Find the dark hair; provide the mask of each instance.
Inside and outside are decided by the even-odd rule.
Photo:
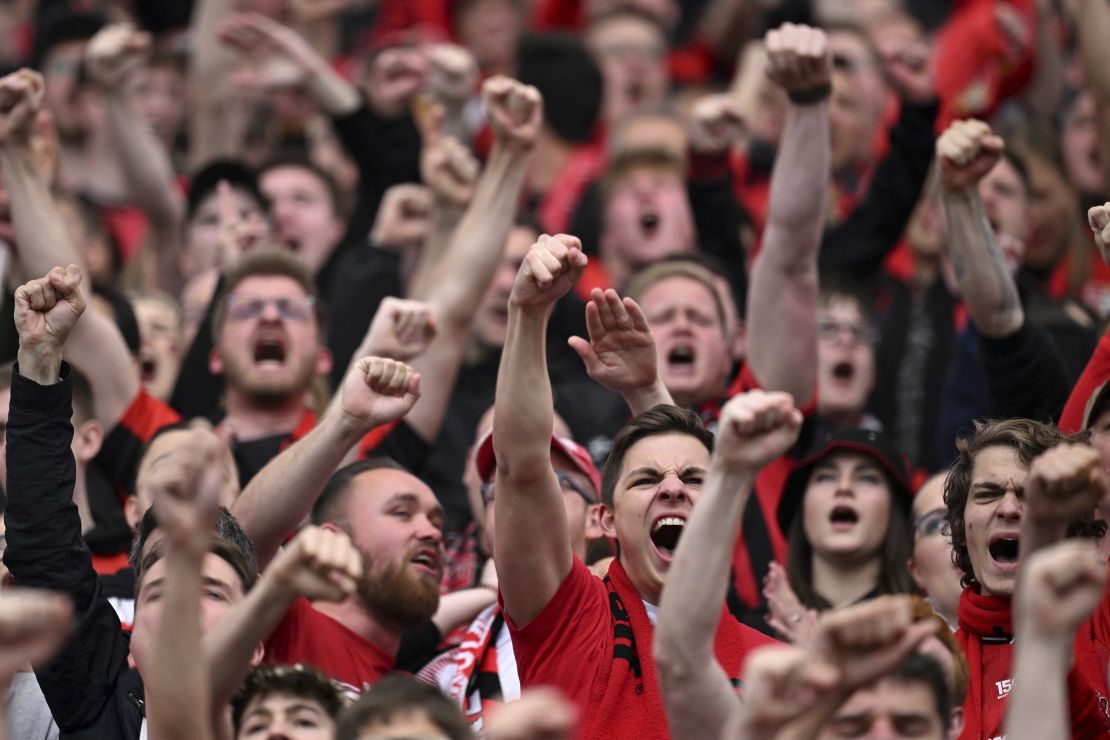
[[[290,278],[300,286],[306,294],[314,299],[314,313],[322,342],[326,327],[326,309],[318,292],[315,280],[311,270],[302,260],[289,250],[271,247],[259,247],[249,251],[225,274],[223,285],[215,301],[211,327],[213,339],[217,342],[225,320],[227,311],[227,301],[239,284],[251,277],[262,276],[278,276]]]
[[[404,676],[394,675],[387,677],[367,690],[355,703],[345,708],[338,718],[334,740],[357,740],[363,728],[369,725],[387,722],[397,716],[415,713],[422,714],[452,740],[470,740],[474,737],[467,722],[456,705],[435,687]]]
[[[668,30],[658,16],[631,4],[621,4],[592,13],[588,19],[586,31],[588,32],[601,25],[612,20],[627,19],[637,20],[652,26],[663,36],[664,45],[667,43]]]
[[[943,668],[936,658],[926,654],[916,652],[909,654],[893,671],[882,678],[899,684],[924,684],[933,696],[935,711],[943,729],[947,730],[951,723],[953,704],[951,690]]]
[[[316,702],[329,717],[335,718],[344,706],[344,696],[340,687],[332,680],[314,668],[301,664],[276,666],[266,665],[254,669],[249,673],[231,701],[233,726],[235,735],[239,734],[244,713],[252,701],[276,694],[283,694]]]
[[[346,503],[347,493],[353,480],[364,473],[376,470],[396,470],[408,473],[410,471],[394,459],[384,456],[375,456],[348,465],[340,469],[331,477],[314,503],[311,512],[311,522],[317,525],[328,523],[344,526],[347,518]]]
[[[209,551],[225,560],[236,571],[245,592],[250,590],[257,580],[259,569],[253,544],[230,511],[221,505],[215,527],[215,539]],[[137,600],[146,570],[162,558],[162,554],[156,550],[144,555],[144,549],[147,541],[158,525],[155,506],[151,506],[145,513],[141,520],[129,554],[129,563],[135,578],[135,595]]]
[[[946,519],[950,530],[954,562],[965,574],[961,581],[966,588],[977,583],[968,551],[964,517],[972,480],[972,471],[977,455],[988,447],[1001,446],[1013,448],[1021,465],[1027,470],[1035,458],[1046,451],[1063,443],[1086,443],[1088,436],[1086,432],[1070,435],[1064,433],[1052,424],[1019,418],[1002,420],[976,420],[971,435],[959,438],[956,443],[957,456],[949,470],[944,489],[944,500],[947,508]],[[1099,538],[1106,532],[1106,523],[1094,520],[1091,514],[1070,523],[1066,532],[1069,538]]]
[[[66,43],[90,40],[105,24],[104,16],[93,13],[74,13],[56,3],[52,4],[42,3],[38,13],[35,36],[30,56],[30,65],[41,72],[46,59],[54,48]]]
[[[668,434],[682,434],[694,437],[709,451],[713,450],[714,438],[712,433],[707,430],[698,415],[692,411],[675,406],[661,404],[638,415],[625,424],[613,439],[609,454],[602,469],[602,504],[613,508],[616,488],[620,476],[624,458],[631,447],[641,440],[649,437]]]
[[[875,295],[872,287],[849,275],[834,273],[822,273],[819,278],[819,306],[826,309],[832,302],[844,300],[853,302],[858,306],[862,319],[870,326],[876,326],[876,318],[874,310],[875,300]]]
[[[141,342],[138,321],[132,305],[127,296],[113,286],[108,284],[98,282],[92,285],[92,293],[107,303],[112,309],[112,318],[122,337],[130,353],[135,356],[139,351]]]
[[[307,158],[293,155],[276,157],[268,161],[258,169],[258,182],[270,171],[282,168],[293,168],[306,171],[318,180],[325,186],[335,217],[343,221],[346,217],[347,206],[340,187],[333,177],[324,169]]]
[[[570,143],[587,143],[593,135],[602,105],[603,80],[601,71],[581,40],[574,34],[562,33],[525,34],[520,38],[517,55],[518,63],[516,76],[519,82],[537,87],[545,102],[544,118],[547,125],[561,138]]]
[[[217,159],[210,161],[193,174],[187,196],[187,220],[191,220],[202,203],[215,191],[221,181],[225,181],[234,189],[244,193],[254,200],[263,212],[269,211],[269,203],[259,188],[256,176],[246,164],[238,160],[230,159]]]
[[[915,593],[915,586],[908,570],[907,564],[912,554],[913,532],[905,499],[895,493],[899,485],[887,471],[881,470],[888,488],[890,501],[890,512],[881,549],[877,555],[880,560],[880,570],[876,587],[877,594],[904,594]],[[808,608],[824,611],[833,608],[831,604],[814,589],[812,569],[813,548],[804,530],[804,516],[800,511],[793,517],[788,534],[787,573],[788,579],[799,600]],[[799,503],[800,510],[805,503]]]
[[[685,182],[686,163],[678,155],[662,147],[636,147],[619,152],[610,162],[602,176],[600,183],[603,208],[608,205],[617,186],[631,173],[646,169],[673,173],[680,182]]]

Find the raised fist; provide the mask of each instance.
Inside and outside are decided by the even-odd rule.
[[[432,190],[439,200],[457,208],[463,208],[470,202],[480,170],[479,162],[467,147],[451,136],[444,136],[430,142],[426,139],[422,149],[420,166],[422,179]]]
[[[437,334],[437,326],[431,307],[424,302],[386,296],[379,306],[371,323],[363,350],[367,354],[406,362],[424,353]]]
[[[716,153],[728,151],[744,133],[746,125],[738,103],[731,94],[717,94],[700,98],[694,106],[689,135],[690,146],[696,151],[706,153]]]
[[[823,614],[809,648],[815,658],[837,667],[840,672],[839,686],[846,691],[853,691],[876,680],[894,668],[912,652],[922,640],[936,631],[936,624],[931,620],[914,623],[911,597],[887,595]]]
[[[1110,201],[1102,205],[1090,208],[1088,212],[1089,225],[1092,230],[1094,240],[1105,262],[1110,266]]]
[[[46,660],[59,648],[73,628],[73,606],[68,596],[45,591],[22,588],[6,588],[0,592],[0,686],[8,686],[14,674],[29,663],[36,664]]]
[[[752,653],[744,668],[742,710],[739,714],[740,727],[731,727],[726,736],[760,738],[777,736],[779,730],[809,710],[817,701],[835,688],[839,675],[835,667],[822,660],[814,660],[810,654],[798,648],[782,645],[761,647]]]
[[[877,40],[878,54],[883,64],[887,79],[904,100],[917,104],[924,104],[936,98],[935,77],[935,66],[928,44],[921,41],[899,38],[889,37]]]
[[[427,187],[410,183],[403,183],[391,187],[385,192],[370,234],[371,241],[376,245],[395,250],[404,250],[418,246],[424,242],[430,228],[432,205],[431,193]]]
[[[1023,564],[1015,594],[1015,620],[1021,628],[1028,628],[1044,638],[1060,638],[1070,649],[1076,628],[1094,611],[1103,598],[1107,574],[1107,562],[1099,554],[1097,545],[1093,542],[1073,539],[1063,541],[1032,553]]]
[[[451,44],[436,44],[429,49],[427,55],[427,69],[425,83],[425,90],[436,99],[450,106],[458,106],[464,103],[473,91],[478,77],[478,65],[472,53],[464,47]]]
[[[519,700],[504,704],[487,722],[485,735],[488,740],[569,740],[573,737],[578,716],[578,709],[556,689],[549,687],[524,689]]]
[[[0,78],[0,146],[30,146],[37,115],[42,106],[45,85],[42,75],[29,69],[21,69],[15,72]]]
[[[267,570],[277,581],[284,592],[291,596],[339,603],[355,592],[363,571],[362,557],[345,532],[309,526],[301,530],[291,543],[281,550]]]
[[[235,75],[235,81],[244,87],[256,89],[271,89],[301,85],[314,67],[323,62],[304,38],[295,31],[259,13],[237,13],[231,15],[219,28],[219,39],[240,54],[239,68]]]
[[[562,234],[552,236],[542,234],[525,257],[516,277],[509,299],[510,306],[525,309],[541,308],[547,310],[571,289],[588,262],[582,250],[580,241],[575,237]]]
[[[622,394],[637,389],[651,386],[658,377],[655,344],[642,309],[632,298],[621,299],[615,290],[594,289],[586,308],[586,319],[589,341],[573,336],[567,341],[583,360],[590,377],[608,390]]]
[[[423,84],[427,63],[426,56],[421,49],[410,47],[399,47],[382,50],[372,61],[365,92],[372,108],[383,117],[396,117],[405,112]]]
[[[1098,452],[1086,444],[1061,444],[1043,453],[1033,461],[1024,484],[1024,517],[1031,525],[1064,526],[1091,513],[1110,490],[1110,484],[1101,468]]]
[[[365,357],[358,360],[344,380],[339,392],[338,407],[343,419],[361,435],[377,427],[401,418],[411,410],[420,396],[420,375],[406,364],[395,360],[379,357]]]
[[[85,54],[86,67],[91,79],[102,89],[115,92],[122,91],[123,86],[138,71],[144,66],[150,46],[150,35],[138,30],[128,23],[120,23],[107,26],[101,30],[89,41]]]
[[[951,191],[973,188],[994,166],[1002,155],[1004,143],[1001,137],[993,134],[989,126],[981,121],[971,119],[952,122],[937,140],[936,153],[940,164],[942,185]]]
[[[245,214],[237,209],[231,186],[227,181],[220,181],[217,185],[217,194],[219,209],[219,220],[217,236],[217,244],[220,268],[228,269],[237,262],[245,252],[270,240],[271,234],[268,223],[255,211]]]
[[[831,79],[831,59],[826,33],[820,29],[787,23],[766,33],[765,44],[768,58],[767,75],[789,93],[803,93],[828,87]]]
[[[15,296],[15,324],[19,334],[21,351],[44,355],[60,354],[70,334],[85,310],[85,300],[80,286],[83,276],[80,268],[70,264],[67,268],[55,267],[46,276],[29,282],[16,289]]]
[[[482,91],[487,117],[497,142],[516,150],[530,150],[535,143],[543,121],[543,101],[538,89],[504,76],[496,76],[485,80]]]
[[[713,457],[713,464],[736,470],[755,472],[787,452],[797,441],[803,419],[789,394],[755,390],[734,397],[722,408],[717,442]]]
[[[159,525],[175,545],[206,551],[211,540],[222,493],[226,486],[225,444],[206,422],[194,421],[181,443],[165,454],[159,456],[145,469],[140,483],[145,495],[153,499]]]

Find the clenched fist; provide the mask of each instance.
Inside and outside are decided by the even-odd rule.
[[[144,65],[150,46],[150,35],[140,31],[127,22],[108,26],[99,31],[90,41],[85,52],[86,65],[91,79],[106,92],[121,92],[124,84]]]
[[[0,79],[0,146],[29,147],[37,115],[42,106],[45,84],[42,75],[29,69],[21,69]]]
[[[1061,444],[1043,453],[1033,461],[1024,485],[1024,516],[1030,525],[1063,526],[1089,515],[1110,491],[1110,483],[1101,467],[1098,453],[1086,444]]]
[[[953,122],[938,139],[936,145],[936,155],[940,163],[942,183],[946,190],[953,191],[974,188],[978,183],[994,166],[1002,155],[1004,144],[1002,138],[994,134],[986,123],[972,119]]]
[[[339,392],[338,407],[344,421],[356,431],[360,436],[377,427],[401,418],[410,411],[420,396],[420,375],[409,366],[399,361],[380,357],[364,357],[358,361],[345,378]]]
[[[487,117],[497,142],[512,149],[524,151],[529,150],[534,146],[543,121],[543,101],[538,89],[504,76],[496,76],[485,81],[482,91]]]
[[[706,153],[726,152],[745,132],[745,123],[738,103],[731,94],[718,94],[704,97],[697,101],[694,107],[689,135],[690,145],[695,151]]]
[[[64,345],[85,310],[85,300],[80,287],[83,276],[79,267],[71,265],[66,268],[54,267],[47,276],[26,283],[15,290],[15,322],[20,341],[19,358],[21,374],[40,383],[56,383]]]
[[[211,540],[222,493],[226,484],[226,467],[223,462],[226,451],[225,444],[205,422],[194,422],[182,442],[166,453],[157,457],[145,471],[140,484],[144,493],[154,501],[154,507],[160,527],[175,545],[203,552],[207,550]]]
[[[526,256],[516,277],[509,301],[509,306],[523,309],[548,309],[571,289],[587,263],[587,256],[582,252],[581,243],[576,237],[560,234],[555,236],[541,235]]]
[[[309,526],[301,530],[291,543],[280,551],[267,570],[288,596],[335,602],[342,601],[355,592],[363,571],[362,557],[345,532]]]
[[[1103,598],[1107,574],[1106,558],[1100,557],[1097,545],[1093,542],[1081,540],[1066,540],[1031,554],[1023,565],[1015,593],[1015,620],[1021,628],[1029,629],[1042,638],[1058,638],[1070,651],[1075,630],[1094,610]]]
[[[793,398],[787,393],[754,390],[734,397],[722,408],[717,443],[713,458],[714,465],[736,470],[755,472],[787,452],[797,441],[803,419],[801,412],[794,405]]]
[[[437,333],[435,317],[430,306],[423,302],[386,296],[380,304],[372,322],[362,349],[368,354],[406,362],[425,352]]]
[[[831,79],[831,59],[826,33],[820,29],[787,23],[776,29],[769,31],[764,39],[767,53],[767,75],[789,93],[797,95],[815,91],[827,90]]]
[[[1089,225],[1093,233],[1094,240],[1105,262],[1110,266],[1110,202],[1090,208],[1088,212]]]

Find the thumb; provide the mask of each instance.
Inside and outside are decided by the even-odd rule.
[[[1110,208],[1101,205],[1090,208],[1088,212],[1088,217],[1091,228],[1100,231],[1108,225],[1110,225]]]
[[[597,355],[593,348],[592,344],[583,338],[576,336],[570,336],[567,341],[568,345],[577,353],[584,362],[588,368],[593,366],[598,360]]]
[[[411,397],[414,402],[419,399],[421,392],[421,377],[420,373],[414,373],[410,379],[406,395],[406,397]]]

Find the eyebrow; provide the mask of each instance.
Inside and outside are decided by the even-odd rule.
[[[658,477],[660,473],[659,469],[651,466],[644,466],[630,471],[624,476],[625,480],[641,475]],[[680,477],[692,474],[706,474],[706,469],[699,466],[692,466],[683,467],[679,472]]]
[[[402,503],[417,506],[421,505],[420,498],[414,493],[396,493],[385,504],[386,508],[395,504]],[[441,518],[444,516],[442,506],[437,503],[430,512]]]

